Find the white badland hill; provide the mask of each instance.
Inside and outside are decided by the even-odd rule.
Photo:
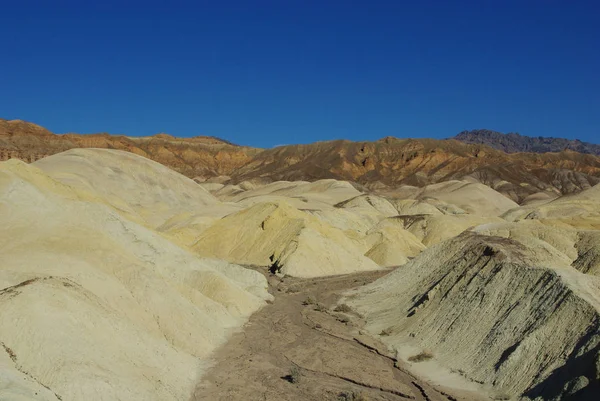
[[[95,202],[106,203],[123,216],[158,231],[167,238],[183,246],[192,248],[200,255],[248,264],[268,265],[277,264],[285,274],[300,276],[318,276],[376,269],[380,266],[390,266],[404,263],[425,247],[412,234],[397,225],[392,235],[389,227],[375,235],[379,221],[399,213],[390,202],[374,195],[363,195],[350,183],[333,180],[322,180],[311,183],[282,181],[265,185],[246,183],[234,186],[218,184],[199,184],[170,170],[159,164],[133,154],[110,150],[89,150],[75,149],[40,160],[34,163],[52,177],[76,190],[80,196]],[[260,210],[268,210],[275,204],[284,211],[280,225],[289,235],[283,235],[276,229],[272,234],[277,237],[277,241],[264,241],[264,230],[254,230],[248,216]],[[295,232],[289,221],[301,219],[309,228]],[[236,230],[240,231],[233,242],[229,239]],[[211,186],[214,196],[201,185]],[[271,221],[279,219],[280,214],[275,214]],[[283,247],[278,241],[291,245]],[[257,241],[266,245],[256,247]],[[226,227],[233,221],[234,228]],[[228,246],[237,248],[232,252]],[[294,239],[297,233],[299,241]]]
[[[592,400],[599,390],[600,364],[600,278],[593,273],[598,269],[598,250],[587,233],[566,232],[540,224],[503,223],[483,226],[431,247],[407,264],[372,284],[349,293],[344,301],[365,317],[368,329],[395,350],[402,359],[409,360],[419,354],[434,358],[422,367],[422,373],[437,372],[435,366],[442,366],[488,388],[495,397],[525,397],[538,400]]]
[[[404,229],[404,225],[402,221],[396,218],[387,218],[367,232],[366,242],[371,245],[366,255],[382,267],[391,267],[403,265],[423,251],[425,247],[421,241],[410,232]]]
[[[213,210],[220,206],[220,202],[205,189],[192,180],[156,162],[128,152],[104,149],[74,149],[41,159],[34,164],[55,180],[67,185],[77,191],[95,196],[131,219],[137,219],[152,228],[156,228],[174,216],[184,213],[204,211],[208,214],[213,214]]]
[[[211,224],[223,216],[242,209],[241,206],[221,202],[196,182],[158,163],[131,153],[114,150],[96,149],[74,149],[39,160],[34,164],[54,179],[69,186],[87,199],[107,204],[124,217],[156,230],[181,245],[188,246],[194,243],[196,237]]]
[[[180,176],[140,157],[121,152],[101,150],[79,150],[65,155],[69,162],[53,163],[50,158],[39,166],[47,168],[58,181],[35,166],[12,160],[0,164],[0,272],[0,400],[187,400],[211,350],[226,342],[230,331],[238,327],[269,298],[265,277],[257,273],[222,261],[205,260],[165,239],[140,223],[155,225],[172,213],[168,209],[200,208],[217,201],[202,189],[196,189]],[[97,169],[104,169],[114,180],[94,181]],[[173,185],[173,189],[158,181],[164,173]],[[102,166],[104,157],[111,161]]]
[[[250,202],[251,206],[244,210],[227,216],[213,224],[199,235],[193,249],[200,255],[228,260],[237,263],[272,267],[274,271],[297,277],[314,277],[350,273],[400,265],[421,252],[425,247],[417,237],[403,227],[402,222],[385,220],[398,214],[397,209],[387,200],[379,196],[362,194],[348,183],[331,180],[322,180],[312,183],[279,182],[241,192],[232,197],[221,195],[222,199],[237,199],[237,204]]]
[[[470,228],[484,223],[504,221],[496,215],[518,205],[501,194],[483,185],[456,181],[408,191],[400,190],[403,199],[388,199],[372,194],[363,194],[349,183],[332,180],[323,180],[312,183],[282,181],[264,185],[253,183],[242,183],[237,185],[205,184],[217,198],[247,209],[230,215],[195,232],[198,241],[191,247],[200,255],[221,258],[237,263],[270,266],[284,274],[301,277],[309,277],[356,272],[375,268],[372,261],[382,267],[400,266],[422,251],[425,247],[453,237]],[[398,219],[391,222],[382,223],[387,219]]]
[[[577,194],[564,196],[545,203],[538,203],[521,207],[506,212],[502,217],[509,221],[534,220],[546,221],[552,224],[567,225],[577,228],[586,229],[600,229],[600,185],[596,185]]]
[[[235,185],[227,185],[217,190],[209,184],[202,184],[212,189],[213,194],[222,201],[233,202],[241,206],[248,207],[260,203],[284,201],[299,209],[319,210],[330,209],[336,204],[362,194],[348,182],[326,179],[314,182],[297,181],[293,182],[287,181],[279,181],[263,185],[246,182]]]
[[[498,216],[513,208],[518,207],[517,203],[491,188],[483,184],[464,181],[458,181],[454,180],[425,186],[424,188],[410,187],[402,187],[392,192],[390,196],[400,199],[409,199],[422,200],[432,202],[441,202],[452,205],[468,213],[481,216]]]
[[[307,213],[302,212],[285,202],[278,203],[260,203],[240,212],[228,216],[217,222],[202,233],[193,249],[200,254],[208,257],[221,258],[238,263],[265,266],[272,266],[274,271],[299,277],[311,277],[350,273],[359,271],[376,270],[380,268],[375,262],[364,255],[353,240],[349,238],[340,230]]]

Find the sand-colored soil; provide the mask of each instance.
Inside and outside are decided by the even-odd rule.
[[[268,274],[265,269],[261,269],[269,279],[271,291],[275,297],[274,302],[253,315],[246,326],[214,355],[214,365],[199,384],[191,401],[248,400],[279,401],[313,401],[339,400],[343,393],[362,394],[364,400],[377,401],[421,400],[438,401],[461,400],[482,400],[486,397],[460,390],[436,387],[412,375],[401,362],[397,362],[382,343],[367,335],[360,328],[362,321],[356,314],[333,311],[340,292],[369,283],[389,272],[370,272],[314,279],[280,278]],[[295,370],[300,374],[296,384],[290,376]]]

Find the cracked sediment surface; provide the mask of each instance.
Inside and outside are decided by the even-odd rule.
[[[460,400],[482,400],[487,398],[475,394],[437,387],[411,374],[402,363],[397,361],[382,343],[359,330],[363,322],[359,316],[350,312],[334,311],[340,292],[366,284],[388,273],[386,272],[369,272],[314,279],[304,279],[269,277],[271,291],[275,297],[274,301],[252,316],[248,324],[214,355],[214,366],[199,382],[191,401],[212,400],[313,400],[317,401],[338,400],[342,393],[361,393],[369,400],[391,401],[412,399],[437,401]],[[294,384],[289,376],[294,371],[299,372],[299,380]]]

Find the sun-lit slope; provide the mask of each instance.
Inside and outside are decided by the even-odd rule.
[[[370,194],[368,195],[361,195],[337,204],[336,207],[358,212],[362,214],[361,209],[378,213],[385,217],[398,216],[398,211],[390,201],[382,197]]]
[[[514,224],[510,222],[487,224],[476,227],[473,231],[482,234],[507,238],[517,241],[527,247],[529,251],[538,260],[549,266],[563,266],[568,265],[584,273],[593,275],[600,276],[600,230],[579,230],[568,225],[555,224],[551,221],[533,220],[524,220]]]
[[[411,187],[400,187],[394,194],[402,199],[389,199],[397,210],[399,215],[392,218],[402,223],[404,229],[408,231],[426,246],[430,246],[454,237],[466,230],[482,224],[504,222],[502,218],[496,216],[499,211],[508,207],[519,207],[515,203],[489,188],[479,184],[452,181],[447,183],[434,184],[423,188]]]
[[[378,265],[370,259],[364,256],[357,242],[346,236],[343,231],[330,225],[310,214],[299,210],[285,202],[278,203],[262,203],[223,218],[204,231],[198,239],[193,249],[201,255],[223,259],[237,263],[279,267],[282,273],[299,277],[313,277],[379,269]]]
[[[409,187],[410,191],[403,191],[402,187],[397,190],[399,198],[421,200],[426,200],[432,203],[436,201],[440,201],[452,205],[461,209],[470,214],[485,216],[497,216],[513,208],[518,207],[517,203],[498,192],[483,184],[464,181],[457,181],[453,180],[425,186],[424,188]]]
[[[211,194],[192,180],[156,162],[128,152],[104,149],[74,149],[45,158],[33,163],[51,177],[81,192],[100,199],[125,215],[141,221],[153,228],[158,227],[171,217],[181,213],[200,212],[205,208],[217,209],[220,202]]]
[[[509,211],[502,216],[509,221],[532,220],[532,219],[546,221],[556,224],[570,225],[582,229],[600,229],[600,184],[574,195],[563,196],[549,202],[524,206]]]
[[[337,208],[321,210],[308,210],[306,212],[316,217],[323,222],[341,230],[350,238],[357,239],[363,238],[369,230],[376,226],[382,220],[386,217],[372,208],[355,208],[351,209]]]
[[[448,214],[445,210],[426,200],[404,199],[392,199],[391,202],[397,210],[399,215],[407,216],[408,215],[437,215]],[[465,213],[461,208],[460,213]]]
[[[203,232],[222,217],[227,214],[236,212],[244,209],[235,205],[220,205],[215,208],[203,209],[201,213],[182,213],[172,217],[160,226],[155,229],[167,238],[185,247],[189,247],[193,245],[201,234]]]
[[[394,203],[387,199],[371,194],[364,194],[339,203],[332,210],[312,211],[310,212],[323,221],[342,230],[350,238],[357,240],[367,256],[383,267],[389,267],[401,265],[425,249],[423,243],[404,227],[404,222],[400,217]]]
[[[360,191],[347,182],[330,179],[325,179],[313,182],[299,181],[279,181],[264,185],[258,185],[245,182],[238,185],[227,185],[213,191],[213,194],[223,201],[234,202],[239,205],[247,207],[258,203],[284,201],[299,209],[321,210],[330,209],[336,204],[357,196],[361,195]],[[214,187],[209,184],[205,184],[209,188]]]
[[[368,331],[381,335],[381,340],[397,350],[400,357],[405,359],[427,349],[433,356],[433,361],[413,366],[425,374],[436,371],[434,365],[441,365],[485,386],[492,386],[496,396],[515,396],[524,394],[533,399],[593,400],[599,391],[600,337],[600,278],[580,272],[557,259],[551,264],[531,247],[512,239],[467,232],[455,238],[431,247],[407,264],[375,282],[349,293],[343,302],[354,308],[366,318]]]
[[[404,228],[411,233],[426,246],[430,246],[454,237],[460,234],[464,231],[482,224],[494,222],[501,222],[505,221],[498,217],[489,217],[466,214],[455,214],[441,215],[417,214],[415,215],[406,215],[398,216],[397,219],[402,221]]]
[[[551,225],[547,225],[537,220],[527,220],[518,223],[504,222],[481,225],[473,229],[473,231],[483,235],[500,237],[510,239],[518,242],[528,248],[528,252],[535,256],[536,260],[542,261],[545,264],[559,267],[570,265],[578,256],[578,252],[576,246],[579,240],[579,232],[571,227],[556,227]]]
[[[426,247],[414,234],[404,229],[403,222],[395,218],[387,218],[368,231],[365,242],[371,246],[365,254],[381,266],[388,267],[403,265],[423,251]]]
[[[231,329],[238,327],[269,298],[264,277],[257,273],[222,261],[204,260],[180,248],[154,232],[125,218],[96,199],[92,203],[81,199],[80,180],[73,180],[76,190],[49,177],[36,167],[19,161],[0,162],[0,253],[3,261],[0,265],[0,376],[0,399],[28,399],[73,401],[90,400],[187,400],[209,353],[225,341]],[[138,203],[146,202],[141,197],[155,195],[142,192]]]

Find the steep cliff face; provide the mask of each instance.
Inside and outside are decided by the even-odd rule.
[[[456,179],[483,183],[519,203],[530,197],[551,198],[561,194],[575,193],[600,183],[600,157],[566,150],[559,153],[527,153],[509,154],[481,144],[468,144],[454,140],[410,139],[385,138],[372,142],[331,141],[302,145],[284,146],[266,150],[235,145],[213,137],[176,138],[166,134],[138,138],[105,134],[80,135],[76,134],[56,135],[37,125],[20,121],[0,120],[0,159],[18,158],[28,162],[73,148],[104,148],[124,150],[141,155],[161,163],[189,177],[201,180],[219,176],[222,182],[238,183],[251,180],[266,182],[281,180],[302,180],[311,181],[330,178],[352,181],[377,191],[390,191],[401,185],[421,186]]]

